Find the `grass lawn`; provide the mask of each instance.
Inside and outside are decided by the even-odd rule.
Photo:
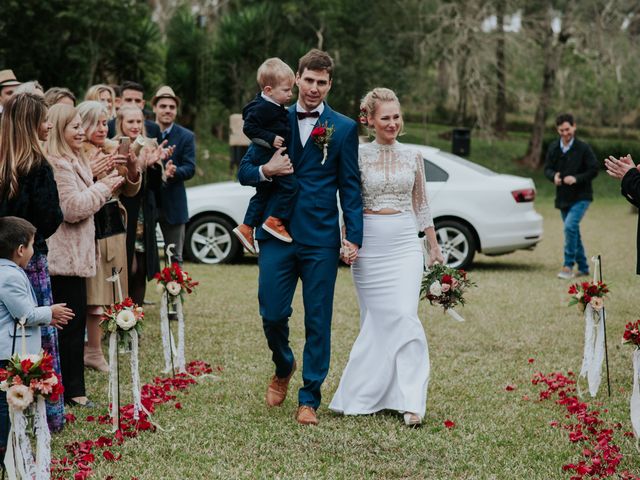
[[[154,419],[162,426],[175,428],[170,432],[143,433],[111,451],[124,455],[119,462],[106,462],[98,452],[92,478],[147,479],[280,478],[550,479],[570,477],[560,467],[581,460],[582,445],[568,442],[568,431],[548,426],[552,420],[564,421],[565,411],[552,401],[537,402],[540,387],[530,385],[533,372],[579,371],[582,356],[583,320],[576,308],[566,308],[568,282],[554,278],[561,263],[562,243],[561,220],[548,197],[535,204],[544,217],[545,238],[537,249],[499,257],[479,256],[471,277],[479,285],[469,293],[467,306],[461,310],[467,323],[455,323],[436,308],[422,302],[419,312],[429,339],[431,371],[426,417],[422,429],[408,430],[395,412],[359,417],[342,417],[326,410],[358,331],[358,306],[349,270],[341,267],[337,283],[332,340],[332,367],[324,386],[319,428],[302,428],[293,420],[301,373],[295,375],[289,397],[281,408],[267,409],[263,394],[273,369],[259,319],[256,299],[257,266],[251,258],[238,265],[212,266],[186,265],[191,275],[203,283],[199,293],[185,303],[188,326],[187,358],[204,360],[223,367],[220,381],[204,380],[184,394],[178,393],[181,411],[168,404],[159,407]],[[583,237],[589,254],[602,253],[605,279],[613,291],[607,305],[612,397],[608,398],[604,381],[596,400],[604,403],[602,417],[608,422],[622,422],[624,427],[613,436],[625,456],[619,469],[640,473],[640,461],[632,440],[621,435],[630,428],[628,403],[631,387],[631,348],[620,345],[624,324],[638,317],[637,289],[639,280],[635,273],[635,216],[621,197],[596,200],[583,222]],[[142,343],[141,376],[148,383],[163,367],[157,306],[147,308],[147,326]],[[74,408],[78,421],[53,438],[54,456],[62,457],[65,443],[97,437],[105,432],[104,426],[82,421],[86,411]],[[304,337],[301,295],[297,291],[291,323],[291,342],[300,363]],[[107,376],[88,372],[88,394],[105,405]],[[447,418],[457,425],[450,430],[442,425]],[[517,386],[512,392],[504,389],[508,384]],[[148,297],[158,296],[152,289]]]

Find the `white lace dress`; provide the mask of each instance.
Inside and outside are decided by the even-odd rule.
[[[329,408],[348,415],[373,413],[385,409],[416,413],[422,417],[425,413],[430,367],[427,341],[424,330],[417,314],[420,284],[423,272],[423,252],[418,233],[433,224],[426,193],[423,161],[419,152],[401,144],[383,145],[372,143],[361,148],[359,162],[361,173],[363,204],[365,209],[376,210],[391,208],[401,213],[386,215],[364,214],[364,240],[352,272],[360,306],[360,332],[354,344],[340,382]]]

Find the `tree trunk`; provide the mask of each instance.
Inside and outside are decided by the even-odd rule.
[[[467,98],[468,94],[467,79],[467,66],[469,54],[469,48],[465,45],[462,49],[458,64],[458,102],[456,110],[455,122],[459,126],[465,126],[467,119]]]
[[[499,0],[496,5],[497,29],[496,58],[496,77],[497,83],[496,88],[496,113],[494,127],[495,133],[499,136],[504,137],[507,131],[506,120],[507,101],[506,98],[506,77],[505,54],[505,37],[504,28],[505,0]]]
[[[541,167],[543,163],[542,152],[542,147],[545,125],[553,91],[555,85],[556,73],[559,66],[559,60],[562,55],[563,49],[570,37],[568,15],[564,19],[563,29],[559,34],[555,43],[555,35],[551,28],[547,27],[547,33],[542,44],[543,55],[544,59],[543,80],[542,89],[539,96],[539,100],[535,115],[532,131],[527,151],[522,160],[523,164],[533,169],[537,169]]]
[[[539,98],[538,105],[536,109],[532,131],[528,146],[527,152],[522,160],[523,164],[533,169],[537,169],[541,167],[543,162],[542,155],[542,147],[546,120],[555,82],[559,53],[553,49],[553,32],[550,30],[544,45],[543,51],[544,55],[543,83]]]

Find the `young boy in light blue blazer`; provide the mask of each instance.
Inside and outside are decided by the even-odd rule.
[[[75,314],[64,304],[38,307],[35,293],[24,270],[34,253],[33,245],[36,228],[26,220],[16,217],[1,217],[0,222],[0,368],[5,368],[10,357],[15,353],[22,354],[20,338],[22,334],[21,328],[17,328],[17,322],[24,320],[26,343],[26,354],[38,354],[41,349],[40,326],[47,325],[62,329]],[[10,425],[6,396],[6,392],[0,392],[0,458],[4,457]]]

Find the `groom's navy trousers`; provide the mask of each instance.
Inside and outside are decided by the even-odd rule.
[[[334,291],[339,257],[339,250],[333,247],[328,248],[285,243],[275,239],[260,242],[259,273],[259,301],[264,330],[276,369],[276,375],[281,378],[288,376],[293,366],[294,356],[288,342],[289,332],[288,320],[292,313],[291,304],[298,280],[302,279],[306,339],[303,354],[303,386],[299,392],[299,404],[318,408],[321,398],[321,386],[328,372],[329,366],[332,312]]]
[[[291,245],[278,240],[259,227],[255,233],[260,246],[259,265],[259,301],[264,330],[276,369],[276,375],[281,378],[289,376],[295,358],[289,344],[289,318],[292,313],[291,304],[298,280],[302,280],[305,330],[305,342],[302,367],[303,387],[299,392],[299,404],[318,408],[321,398],[321,386],[329,369],[332,308],[340,245],[340,230],[338,218],[337,192],[340,197],[347,238],[352,243],[362,246],[362,205],[358,159],[357,123],[334,111],[327,104],[317,123],[334,129],[323,161],[323,150],[311,137],[302,146],[294,106],[289,111],[291,130],[291,157],[299,188],[288,227],[294,240]],[[257,152],[252,144],[241,162],[238,173],[239,181],[245,185],[259,186],[262,181],[257,164],[253,160]],[[276,210],[273,195],[268,201],[263,220]]]

